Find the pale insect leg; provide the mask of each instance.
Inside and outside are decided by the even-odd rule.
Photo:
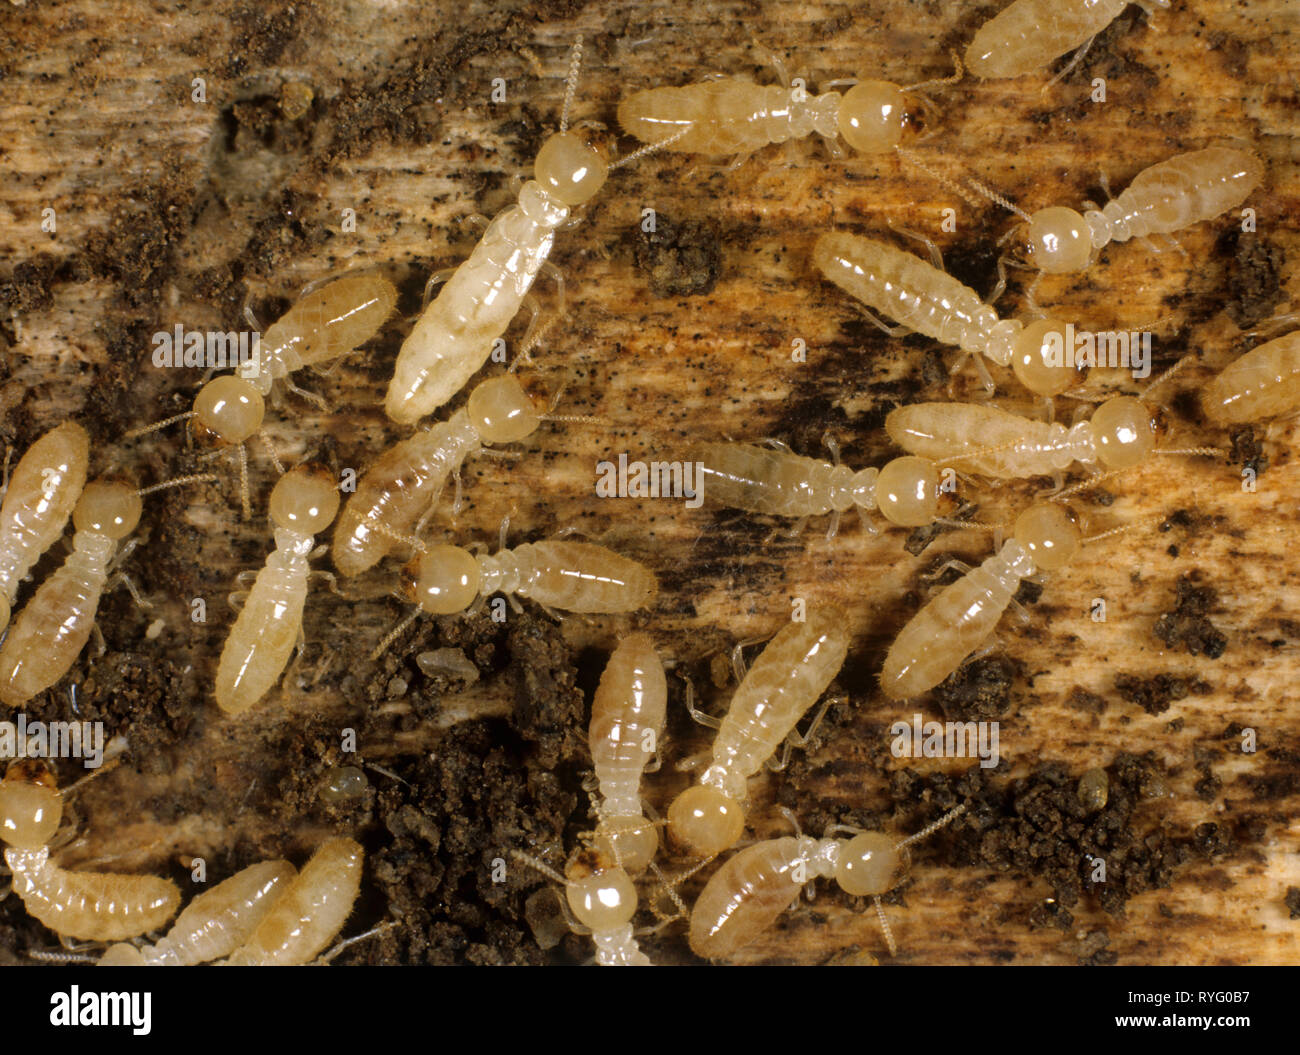
[[[684,675],[680,675],[686,684],[685,705],[692,720],[708,729],[717,730],[721,724],[720,719],[714,717],[699,709],[695,705],[695,693],[693,682]]]
[[[434,287],[449,280],[457,271],[457,267],[449,267],[436,271],[431,274],[424,287],[422,302],[422,311],[427,308],[433,297],[433,291]]]
[[[925,245],[929,253],[931,262],[936,269],[943,271],[945,267],[941,251],[937,244],[930,238],[923,234],[901,226],[889,221],[888,226],[896,233],[920,242]]]
[[[290,374],[281,379],[287,389],[299,397],[311,403],[321,412],[328,412],[331,408],[327,400],[319,394],[300,387],[294,383]]]
[[[969,574],[973,570],[972,566],[958,559],[950,558],[933,571],[929,573],[921,573],[920,578],[926,581],[933,581],[939,579],[950,570],[955,570],[961,575]]]
[[[1062,80],[1080,63],[1096,40],[1096,36],[1092,36],[1076,51],[1068,64],[1050,81],[1040,89],[1040,95],[1044,95],[1056,84]]]
[[[779,764],[773,759],[768,759],[767,768],[774,772],[781,772],[786,768],[791,750],[795,748],[801,749],[806,748],[824,718],[827,711],[832,703],[844,701],[844,696],[827,697],[821,704],[812,719],[807,729],[802,734],[795,730],[788,735],[784,743]]]

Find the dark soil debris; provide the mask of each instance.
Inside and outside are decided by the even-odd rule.
[[[657,297],[675,297],[701,295],[712,291],[717,282],[721,267],[721,250],[718,235],[708,224],[696,220],[675,221],[661,213],[654,213],[652,230],[646,231],[647,217],[633,234],[633,257],[636,267],[649,277],[652,293]]]
[[[1161,616],[1154,629],[1155,636],[1172,648],[1181,643],[1191,655],[1203,655],[1215,660],[1224,654],[1227,643],[1226,636],[1215,628],[1205,615],[1217,605],[1218,594],[1214,587],[1197,585],[1197,573],[1189,573],[1180,577],[1176,585],[1176,601],[1174,609]]]

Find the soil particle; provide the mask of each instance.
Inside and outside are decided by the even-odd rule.
[[[933,692],[933,698],[946,719],[963,721],[995,719],[1005,714],[1009,706],[1016,673],[1016,664],[1004,655],[993,655],[965,664],[943,681]]]
[[[1217,605],[1218,595],[1214,587],[1197,585],[1199,575],[1195,572],[1182,575],[1177,582],[1175,607],[1160,617],[1154,629],[1155,635],[1171,648],[1181,643],[1191,655],[1203,655],[1216,660],[1224,653],[1227,642],[1226,636],[1215,628],[1205,614]]]
[[[1184,698],[1190,693],[1203,694],[1210,691],[1211,686],[1197,679],[1190,679],[1174,675],[1162,674],[1146,677],[1128,674],[1119,674],[1114,681],[1116,690],[1126,702],[1137,705],[1148,714],[1156,715],[1168,710],[1172,702]]]
[[[1300,887],[1292,886],[1287,889],[1284,901],[1289,913],[1289,919],[1293,920],[1300,919]]]
[[[1224,310],[1240,329],[1248,329],[1269,318],[1283,296],[1281,273],[1284,257],[1281,248],[1254,232],[1241,232],[1239,224],[1230,224],[1225,229],[1216,248],[1220,254],[1233,257],[1233,266],[1227,268],[1224,278]]]
[[[645,230],[645,220],[633,235],[633,258],[637,269],[648,276],[653,295],[661,298],[699,295],[711,292],[717,283],[721,266],[721,250],[717,234],[708,224],[692,220],[677,222],[660,213],[655,213],[652,231]]]

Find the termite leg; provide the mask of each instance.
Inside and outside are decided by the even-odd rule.
[[[317,569],[309,572],[309,577],[318,577],[325,580],[329,589],[335,594],[342,597],[347,597],[338,586],[337,577],[330,571],[323,569]]]
[[[539,271],[552,280],[556,286],[558,305],[556,309],[556,314],[561,316],[565,314],[567,303],[567,287],[563,273],[559,267],[549,260],[544,260]]]
[[[942,563],[938,568],[929,573],[922,573],[919,577],[926,581],[933,581],[938,579],[950,570],[955,570],[961,575],[969,574],[973,570],[970,565],[960,560],[950,558]]]
[[[433,288],[449,279],[458,271],[456,267],[449,267],[436,271],[431,274],[424,287],[422,303],[422,311],[427,308],[433,297]]]
[[[756,38],[750,41],[750,46],[756,51],[761,62],[772,67],[778,79],[784,88],[789,89],[791,85],[787,67],[783,59]]]
[[[685,705],[692,720],[708,729],[717,730],[721,724],[720,720],[696,708],[695,703],[695,692],[692,680],[682,676],[686,684]]]
[[[806,748],[824,718],[829,707],[833,702],[837,702],[844,698],[836,696],[827,698],[822,702],[805,732],[801,734],[796,730],[792,731],[785,739],[779,764],[773,759],[768,759],[767,766],[772,772],[781,772],[786,768],[791,750],[797,748],[801,749]]]
[[[264,332],[264,328],[258,319],[250,303],[245,303],[241,313],[243,317],[253,330],[259,333]]]
[[[101,657],[105,655],[107,651],[107,647],[106,642],[100,629],[97,622],[92,623],[92,634],[95,640],[97,657]]]
[[[477,212],[473,212],[465,215],[460,218],[460,222],[469,225],[474,231],[476,235],[481,236],[484,231],[490,224],[490,220],[482,214]]]
[[[3,468],[3,483],[0,487],[0,497],[3,497],[7,492],[9,484],[9,470],[10,462],[13,451],[12,445],[7,445],[6,450]]]
[[[925,245],[929,253],[931,262],[936,269],[946,271],[941,251],[936,243],[926,235],[890,222],[889,227],[895,232],[920,242]]]
[[[313,404],[320,412],[329,412],[331,408],[327,400],[318,394],[297,386],[287,374],[282,380],[287,389],[299,397]]]
[[[136,604],[143,609],[148,609],[154,607],[139,592],[132,579],[126,574],[122,572],[116,572],[106,585],[106,590],[110,590],[120,586],[124,586]]]
[[[242,607],[248,596],[250,591],[246,590],[241,590],[230,593],[227,597],[228,602],[232,609],[237,613],[242,610]]]
[[[792,454],[794,453],[791,447],[783,441],[770,437],[762,439],[763,443],[786,454]]]
[[[828,542],[832,542],[838,533],[839,525],[841,517],[841,511],[837,509],[832,511],[830,522],[826,534],[826,538]]]
[[[857,312],[875,325],[891,338],[898,338],[906,336],[912,332],[908,327],[902,325],[890,326],[869,310],[857,302],[853,302],[852,306]]]
[[[1095,35],[1090,38],[1076,51],[1068,64],[1050,81],[1040,90],[1040,95],[1044,95],[1056,84],[1065,78],[1083,59],[1096,39]]]

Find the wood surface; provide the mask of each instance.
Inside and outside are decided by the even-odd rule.
[[[906,84],[949,76],[950,57],[1001,4],[920,2],[500,3],[401,0],[186,4],[169,0],[31,1],[0,13],[0,343],[0,435],[19,449],[68,416],[85,422],[95,438],[94,473],[130,470],[143,484],[203,468],[178,428],[123,445],[122,431],[189,409],[200,372],[154,369],[148,339],[157,330],[235,328],[246,300],[266,324],[309,282],[351,268],[378,267],[400,286],[402,316],[330,374],[299,377],[332,405],[323,415],[291,395],[267,413],[270,435],[286,463],[308,456],[360,470],[402,432],[383,418],[381,397],[428,274],[465,259],[476,236],[464,217],[501,210],[559,115],[569,45],[580,32],[587,41],[574,118],[613,125],[623,92],[723,73],[776,81],[757,41],[812,81],[867,75]],[[473,459],[457,516],[444,505],[434,530],[493,544],[507,514],[512,544],[572,527],[656,568],[664,587],[655,609],[627,619],[566,617],[557,633],[595,671],[626,626],[646,627],[716,713],[731,690],[707,674],[734,643],[769,636],[789,617],[792,597],[838,609],[855,633],[850,663],[836,685],[851,700],[802,770],[827,815],[863,809],[902,823],[879,764],[889,723],[935,707],[884,701],[873,680],[891,638],[920,604],[940,553],[977,561],[992,551],[987,533],[953,532],[914,557],[900,528],[870,535],[850,516],[830,542],[820,521],[793,537],[764,517],[594,496],[595,464],[607,458],[678,460],[693,439],[777,437],[814,456],[828,427],[855,469],[893,457],[881,420],[898,402],[944,398],[953,349],[882,335],[810,266],[812,242],[832,225],[888,237],[890,224],[933,237],[954,274],[985,293],[995,282],[996,241],[1015,220],[993,204],[973,206],[894,156],[834,158],[813,140],[761,151],[742,166],[664,154],[617,172],[576,225],[559,233],[552,259],[566,277],[567,309],[525,373],[540,395],[565,388],[557,413],[600,416],[603,424],[547,424],[516,458]],[[1106,484],[1114,504],[1079,503],[1096,530],[1132,523],[1047,582],[1024,627],[1007,616],[998,643],[1019,669],[1001,723],[1002,780],[1058,759],[1074,773],[1148,750],[1169,770],[1168,799],[1140,807],[1140,827],[1260,822],[1258,837],[1220,858],[1188,861],[1167,888],[1141,893],[1116,917],[1085,897],[1068,932],[1028,924],[1047,884],[919,849],[905,903],[887,909],[906,963],[1073,963],[1101,930],[1121,963],[1300,963],[1300,941],[1283,899],[1300,881],[1300,735],[1297,421],[1260,429],[1267,466],[1251,494],[1231,459],[1163,457]],[[1300,187],[1296,133],[1300,9],[1287,2],[1177,0],[1151,17],[1130,6],[1061,84],[1041,76],[940,88],[919,152],[936,171],[980,178],[1027,210],[1100,198],[1102,175],[1117,192],[1150,163],[1224,139],[1250,142],[1268,164],[1265,184],[1251,196],[1259,234],[1236,236],[1237,214],[1182,231],[1177,248],[1113,245],[1085,275],[1045,279],[1036,298],[1093,329],[1157,327],[1157,369],[1194,357],[1168,389],[1170,446],[1229,445],[1197,416],[1191,392],[1253,342],[1242,331],[1299,305]],[[43,705],[50,716],[68,712],[67,686],[122,685],[122,655],[164,672],[165,712],[186,734],[157,748],[133,740],[127,763],[89,784],[78,802],[82,834],[61,856],[66,865],[174,872],[195,856],[239,865],[279,851],[301,858],[333,827],[259,811],[258,768],[308,725],[325,740],[360,727],[365,761],[389,767],[433,751],[457,716],[507,714],[519,678],[492,670],[432,719],[419,719],[366,652],[400,617],[394,560],[333,595],[317,581],[307,608],[305,656],[277,694],[241,723],[222,720],[207,691],[232,616],[224,600],[238,571],[259,567],[272,544],[263,511],[275,471],[253,445],[254,520],[240,522],[233,461],[216,461],[224,481],[151,500],[128,571],[155,607],[143,613],[113,594],[107,659],[88,653]],[[823,962],[855,947],[887,959],[874,915],[821,885],[814,905],[797,910],[739,959]],[[1209,617],[1228,642],[1217,659],[1165,646],[1152,632],[1189,572],[1218,593]],[[717,282],[706,292],[656,295],[639,230],[644,208],[687,230],[687,278],[717,261]],[[667,763],[646,785],[661,812],[686,779],[672,763],[707,746],[707,733],[682,720],[681,680],[674,679]],[[1204,687],[1151,716],[1115,692],[1117,675],[1174,675]],[[986,521],[1007,520],[1044,482],[966,492]],[[784,834],[778,774],[756,779],[750,815],[760,836]],[[657,960],[687,958],[680,924],[648,944]],[[293,121],[280,105],[285,84],[311,86],[310,111]],[[962,772],[970,760],[888,760],[889,768]],[[1033,412],[1006,371],[997,373],[1000,403]],[[999,312],[1020,313],[1027,276],[1015,271]],[[1223,785],[1207,800],[1194,792],[1206,757]],[[1260,751],[1241,754],[1229,723],[1257,729]],[[1100,371],[1089,388],[1137,389],[1121,371]],[[1107,701],[1100,714],[1071,705],[1077,688]],[[208,622],[190,622],[191,598],[206,598]],[[1283,782],[1270,799],[1250,791],[1264,777]],[[42,209],[56,209],[57,233],[41,232]],[[556,286],[543,278],[537,296],[553,308]],[[1097,597],[1108,602],[1104,624],[1088,618]],[[1105,78],[1106,103],[1090,101],[1095,77]],[[498,76],[507,100],[489,101]]]

